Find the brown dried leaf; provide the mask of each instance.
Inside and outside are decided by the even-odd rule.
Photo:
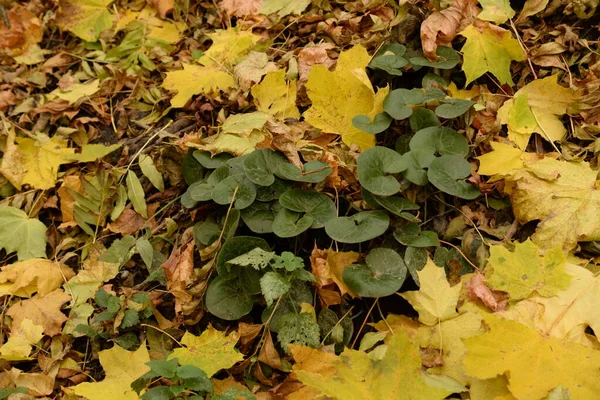
[[[148,2],[153,8],[157,10],[158,13],[161,18],[165,18],[173,9],[174,5],[174,0],[148,0]]]
[[[257,15],[261,4],[263,0],[222,0],[220,3],[220,7],[226,11],[229,16],[233,16],[241,18],[251,15]]]
[[[437,60],[436,50],[439,45],[445,46],[449,46],[458,33],[471,23],[479,12],[477,5],[477,0],[454,0],[453,5],[441,11],[432,14],[421,24],[421,38],[424,56],[433,61]]]
[[[508,295],[503,292],[493,290],[485,284],[485,279],[483,275],[478,273],[468,281],[465,286],[467,290],[468,296],[471,301],[480,300],[489,308],[495,312],[506,310],[508,306]]]
[[[190,242],[182,252],[180,247],[174,248],[168,260],[162,264],[167,281],[167,289],[172,293],[175,298],[175,311],[180,315],[183,311],[184,307],[189,308],[189,306],[194,301],[193,296],[186,288],[193,283],[193,265],[194,243]]]
[[[43,35],[42,22],[32,13],[24,7],[16,4],[7,14],[10,23],[10,27],[6,26],[3,22],[0,25],[0,54],[6,53],[11,56],[17,56],[24,53],[33,45],[41,41]]]
[[[282,370],[281,358],[274,345],[270,331],[266,336],[258,357],[258,360],[266,364],[275,369]]]
[[[60,334],[62,325],[68,319],[61,311],[62,305],[70,300],[71,296],[63,292],[63,289],[58,289],[44,296],[36,295],[30,299],[20,301],[9,308],[6,314],[13,319],[12,326],[19,326],[24,318],[31,320],[34,324],[43,326],[45,335],[53,336]]]

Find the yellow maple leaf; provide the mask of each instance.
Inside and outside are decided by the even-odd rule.
[[[187,347],[175,349],[168,359],[177,358],[181,364],[188,364],[196,366],[205,372],[209,378],[220,370],[228,368],[232,366],[237,362],[243,360],[243,355],[234,348],[238,340],[238,335],[234,332],[228,335],[223,331],[218,331],[209,325],[206,330],[199,336],[186,332],[180,342]]]
[[[526,162],[533,162],[544,157],[536,153],[527,153],[510,145],[498,142],[491,142],[492,151],[476,158],[481,162],[477,172],[481,175],[487,175],[506,174],[516,170],[524,168]]]
[[[91,248],[89,258],[84,261],[78,271],[78,273],[65,283],[64,287],[67,292],[71,294],[72,298],[72,304],[76,305],[84,303],[95,295],[94,294],[103,283],[115,277],[119,270],[119,264],[100,261],[97,259],[104,250],[103,246]]]
[[[508,83],[512,85],[513,83],[510,71],[510,65],[511,61],[522,61],[524,57],[523,51],[519,45],[518,41],[512,37],[510,32],[499,27],[488,23],[479,21],[464,30],[459,34],[467,38],[466,42],[462,49],[464,57],[463,67],[467,80],[466,85],[473,81],[487,72],[491,73],[498,79],[501,84]]]
[[[250,31],[243,31],[238,27],[231,27],[225,30],[216,30],[214,33],[206,34],[213,42],[210,47],[198,61],[201,65],[208,66],[223,65],[232,66],[236,64],[242,57],[249,53],[256,44],[261,40],[260,36],[254,34]]]
[[[60,29],[69,31],[85,41],[95,42],[103,31],[111,28],[115,19],[106,7],[114,0],[60,0],[59,7],[55,20],[56,23]]]
[[[0,358],[9,361],[22,361],[31,359],[29,356],[32,350],[32,346],[37,344],[43,337],[43,328],[40,326],[35,324],[29,319],[22,319],[18,325],[13,322],[11,330],[11,334],[7,342],[0,346]]]
[[[78,102],[81,98],[86,98],[98,92],[100,85],[100,81],[96,79],[86,83],[77,83],[73,84],[65,90],[58,88],[48,94],[51,97],[55,97],[66,101],[70,104],[74,104]]]
[[[296,105],[296,81],[286,82],[284,69],[267,73],[261,83],[253,86],[251,92],[256,104],[258,110],[268,113],[276,118],[283,120],[287,118],[299,118],[300,114]]]
[[[463,360],[467,374],[482,379],[492,378],[507,373],[511,392],[516,398],[533,400],[546,398],[549,392],[559,385],[568,390],[571,396],[576,399],[596,399],[600,397],[600,382],[597,377],[600,366],[600,351],[578,344],[543,335],[517,322],[501,318],[491,314],[483,314],[483,318],[490,330],[480,335],[463,339],[468,353]]]
[[[362,46],[358,45],[340,54],[336,68],[333,72],[323,65],[316,65],[311,69],[306,86],[308,95],[313,105],[304,113],[304,117],[307,122],[327,133],[334,133],[342,136],[342,141],[348,145],[357,144],[363,151],[375,145],[375,136],[355,128],[352,123],[352,119],[358,115],[368,115],[372,120],[377,113],[383,112],[383,102],[389,91],[388,87],[380,89],[376,94],[366,74],[365,69],[370,59],[366,50]]]
[[[171,100],[171,107],[183,107],[192,96],[198,94],[210,94],[220,90],[226,90],[235,86],[235,84],[233,76],[217,67],[206,67],[189,64],[183,64],[183,70],[167,72],[166,76],[161,86],[170,91],[177,91],[177,93]]]
[[[187,29],[187,25],[183,22],[179,21],[175,22],[171,22],[157,17],[157,12],[149,6],[147,6],[139,12],[132,11],[128,9],[124,13],[120,15],[115,28],[115,32],[121,30],[135,21],[144,24],[144,32],[147,37],[168,43],[175,43],[179,41],[183,32]]]
[[[65,265],[51,260],[39,258],[34,258],[4,266],[0,272],[0,296],[10,294],[21,297],[29,297],[37,291],[42,297],[58,288],[64,283],[65,279],[69,279],[75,275],[72,269]]]
[[[479,3],[482,5],[483,9],[477,16],[478,19],[487,21],[491,21],[497,24],[501,24],[514,17],[516,12],[511,8],[509,0],[479,0]]]
[[[51,336],[61,333],[61,326],[67,319],[61,311],[62,305],[71,299],[71,296],[65,293],[61,289],[57,289],[52,292],[44,296],[36,295],[29,299],[20,301],[12,305],[5,314],[13,318],[13,324],[20,325],[22,320],[26,318],[31,320],[34,324],[42,326],[45,334]]]
[[[442,321],[457,316],[456,307],[458,301],[461,284],[451,287],[447,280],[444,269],[436,266],[429,257],[423,270],[417,271],[421,288],[417,291],[410,291],[398,294],[408,301],[419,314],[419,321],[426,325],[431,326],[436,324]]]
[[[105,377],[103,381],[92,383],[81,383],[70,388],[78,395],[91,400],[119,399],[120,400],[138,400],[139,398],[136,392],[130,386],[132,382],[143,375],[151,369],[145,364],[150,361],[149,354],[144,342],[137,350],[133,352],[127,351],[117,345],[108,350],[99,351],[99,360],[105,372]]]
[[[581,163],[555,160],[549,157],[538,161],[526,163],[525,168],[512,171],[506,178],[505,191],[510,194],[516,219],[522,223],[541,220],[531,240],[543,249],[559,247],[568,252],[576,247],[578,241],[587,241],[600,240],[600,215],[597,211],[600,206],[600,192],[596,186],[597,171],[591,169],[588,163]]]
[[[510,301],[516,301],[526,298],[535,293],[543,297],[550,297],[567,288],[572,277],[565,273],[566,256],[561,247],[551,248],[542,255],[538,246],[529,239],[522,243],[515,243],[513,253],[501,245],[494,245],[490,247],[490,255],[486,269],[487,283],[494,289],[506,292],[510,295]]]
[[[533,81],[516,92],[513,99],[507,100],[498,111],[498,117],[502,123],[508,126],[509,137],[520,149],[525,149],[533,132],[538,133],[546,140],[552,142],[562,140],[566,134],[566,129],[558,117],[567,113],[568,109],[575,104],[577,97],[577,92],[559,85],[557,81],[558,75],[554,75]]]
[[[320,396],[327,396],[332,399],[349,400],[412,399],[425,399],[432,400],[445,398],[450,392],[425,384],[421,369],[421,361],[418,347],[412,344],[405,332],[397,330],[385,347],[376,348],[371,354],[346,348],[339,357],[317,350],[310,351],[311,356],[309,361],[304,355],[304,362],[295,364],[294,371],[299,380],[310,388],[319,392]],[[295,358],[303,347],[297,346],[290,346]],[[372,355],[384,353],[381,358]]]

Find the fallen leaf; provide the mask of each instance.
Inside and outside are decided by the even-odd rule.
[[[220,3],[220,7],[226,11],[230,16],[234,16],[240,18],[244,17],[258,14],[258,13],[262,0],[222,0]]]
[[[124,235],[133,235],[141,229],[146,225],[146,220],[131,208],[125,208],[118,218],[114,221],[108,224],[107,228],[112,232],[117,233]]]
[[[477,273],[466,282],[465,286],[470,301],[474,301],[478,299],[482,301],[483,304],[495,312],[500,311],[504,311],[508,306],[508,298],[506,294],[501,292],[492,290],[485,282],[484,274]]]
[[[183,63],[183,70],[173,71],[167,72],[166,76],[161,86],[170,91],[177,91],[177,93],[171,100],[171,106],[178,108],[183,107],[192,96],[198,94],[210,94],[222,90],[226,90],[235,86],[234,78],[228,73],[223,71],[217,67],[209,67],[187,64]]]
[[[143,342],[138,349],[133,352],[127,351],[117,345],[108,350],[99,351],[99,360],[105,372],[105,377],[101,382],[87,383],[81,383],[75,386],[71,387],[75,394],[82,396],[90,400],[102,400],[106,399],[135,400],[139,399],[138,395],[131,387],[132,382],[143,375],[151,369],[145,364],[150,361],[149,354],[145,344]]]
[[[162,175],[158,170],[154,164],[151,157],[147,155],[143,154],[138,157],[140,168],[142,172],[148,179],[156,189],[160,191],[164,191],[164,181]]]
[[[521,150],[510,145],[499,142],[491,142],[490,144],[493,150],[476,158],[481,162],[477,172],[481,175],[494,175],[498,174],[509,173],[514,170],[520,169],[524,167],[524,157],[528,157],[528,154]]]
[[[476,22],[459,33],[467,39],[462,51],[464,56],[463,67],[467,79],[466,86],[470,83],[487,72],[491,73],[498,79],[500,84],[513,84],[510,68],[511,61],[523,61],[524,57],[523,51],[519,45],[518,41],[512,37],[510,32],[487,22]]]
[[[13,321],[12,324],[11,334],[7,342],[0,346],[0,358],[9,361],[14,361],[31,360],[29,356],[33,346],[37,344],[43,337],[43,327],[35,324],[32,320],[26,318],[21,320],[18,324]]]
[[[117,274],[119,270],[119,264],[100,261],[97,258],[106,250],[101,246],[98,245],[91,248],[88,258],[82,264],[76,275],[67,282],[64,286],[64,290],[72,296],[72,305],[84,304],[88,299],[92,298],[97,290],[106,282],[114,278]]]
[[[4,249],[8,253],[17,252],[18,260],[26,260],[38,257],[45,257],[47,238],[45,233],[47,228],[39,219],[29,218],[25,212],[16,208],[8,206],[0,206],[0,249]]]
[[[284,69],[267,73],[265,77],[260,84],[253,86],[251,92],[254,98],[257,109],[267,113],[278,119],[283,120],[287,118],[300,118],[300,114],[296,105],[296,81],[286,82]]]
[[[235,27],[224,30],[216,30],[214,33],[206,34],[213,42],[210,47],[198,61],[201,64],[208,67],[218,65],[235,66],[261,39],[260,35],[254,35],[251,31],[242,31],[239,27]]]
[[[171,294],[175,297],[175,309],[176,313],[182,313],[185,306],[190,305],[192,306],[198,302],[193,303],[193,295],[186,289],[194,283],[193,275],[194,267],[193,256],[194,258],[194,242],[188,244],[184,250],[178,248],[174,248],[170,256],[165,263],[161,265],[164,271],[167,282],[167,288]]]
[[[437,267],[429,257],[423,269],[417,272],[421,288],[417,291],[409,291],[398,294],[408,301],[419,314],[419,321],[428,326],[432,326],[440,322],[457,316],[456,308],[461,288],[461,284],[451,287],[446,278],[446,275],[443,268]]]
[[[259,9],[260,14],[269,15],[275,13],[277,13],[280,17],[284,17],[291,14],[300,15],[306,8],[311,2],[311,0],[263,0]]]
[[[358,45],[340,54],[336,68],[334,72],[329,71],[325,66],[317,65],[312,67],[306,87],[308,96],[312,102],[312,106],[304,113],[304,117],[307,122],[327,133],[334,133],[342,136],[342,141],[349,146],[356,143],[363,151],[375,145],[375,136],[355,128],[352,123],[352,119],[358,115],[368,115],[371,119],[377,114],[383,111],[383,102],[389,91],[389,87],[379,89],[378,93],[375,93],[368,79],[365,70],[370,58],[363,46]]]
[[[294,365],[294,372],[300,381],[311,388],[319,391],[321,396],[327,396],[333,399],[352,400],[407,399],[411,398],[444,399],[450,392],[425,384],[421,374],[421,363],[418,347],[412,344],[406,335],[402,331],[397,331],[388,342],[384,357],[380,359],[370,357],[367,353],[346,348],[339,357],[322,352],[311,351],[313,360],[310,364],[298,363]],[[315,363],[325,363],[326,369],[321,366],[313,367]],[[298,352],[297,347],[292,347],[294,357]]]
[[[81,146],[81,152],[69,155],[65,157],[67,160],[71,160],[81,162],[93,162],[107,155],[120,148],[122,144],[116,144],[107,146],[100,144],[89,144]]]
[[[148,218],[146,201],[145,198],[145,193],[137,175],[132,171],[130,170],[127,175],[126,181],[127,187],[127,194],[136,212],[144,218]]]
[[[463,362],[469,375],[482,379],[492,378],[507,373],[511,392],[518,398],[529,399],[544,399],[552,389],[559,385],[569,390],[570,395],[579,399],[594,399],[600,397],[600,383],[597,379],[597,372],[600,368],[600,351],[588,347],[551,337],[541,335],[537,332],[517,322],[500,318],[492,314],[484,314],[483,319],[490,329],[484,334],[464,339],[467,352]]]
[[[258,145],[265,141],[267,137],[265,133],[257,130],[254,130],[246,136],[224,132],[214,135],[202,140],[200,145],[193,146],[201,150],[209,151],[213,155],[223,153],[228,153],[237,156],[243,156],[257,149]]]
[[[511,8],[509,0],[479,0],[479,3],[482,5],[483,9],[477,16],[478,19],[488,21],[494,22],[496,24],[500,24],[504,23],[515,16],[515,11]]]
[[[26,8],[17,4],[7,11],[7,17],[9,25],[4,23],[0,24],[0,54],[4,53],[14,57],[21,55],[28,51],[32,47],[41,41],[43,36],[42,21]]]
[[[53,98],[55,97],[67,101],[71,105],[75,104],[81,99],[86,99],[94,94],[99,91],[100,83],[101,82],[97,79],[84,83],[76,83],[71,85],[65,89],[58,88],[48,94]]]
[[[114,0],[60,0],[59,6],[55,21],[59,28],[70,32],[82,39],[89,42],[95,42],[103,31],[110,29],[113,25],[114,19],[113,15],[108,11],[107,6]]]
[[[235,349],[235,345],[239,339],[236,332],[227,335],[222,331],[218,331],[209,325],[200,336],[196,336],[188,332],[185,333],[181,341],[185,348],[178,348],[174,350],[169,359],[177,358],[181,364],[188,364],[196,366],[205,372],[209,378],[220,370],[229,368],[239,361],[243,360],[244,356]]]
[[[461,30],[470,24],[479,12],[477,5],[477,0],[454,0],[451,6],[439,12],[435,12],[428,17],[421,25],[421,39],[424,55],[429,59],[433,61],[437,60],[436,50],[439,45],[450,47],[453,40]]]
[[[37,292],[41,297],[57,289],[67,280],[73,277],[75,274],[72,269],[65,265],[51,260],[38,258],[33,258],[25,261],[18,262],[3,266],[0,272],[0,295],[9,294],[16,296],[29,298],[33,294]]]
[[[527,18],[527,17],[535,15],[542,11],[548,6],[549,0],[527,0],[523,6],[519,15],[516,22],[520,22]]]
[[[22,320],[29,319],[36,325],[42,326],[45,334],[49,336],[54,336],[60,334],[62,325],[68,318],[61,312],[62,305],[71,299],[71,296],[65,293],[60,289],[56,290],[44,296],[38,294],[29,299],[20,301],[11,306],[5,314],[13,318],[13,324],[20,325]]]
[[[571,276],[565,273],[566,254],[564,254],[561,247],[551,248],[542,255],[539,248],[530,239],[522,243],[515,243],[513,253],[501,245],[490,246],[490,255],[486,269],[486,281],[494,289],[506,292],[510,295],[510,300],[514,302],[526,298],[535,293],[543,297],[551,297],[568,287]]]
[[[167,14],[169,14],[173,9],[175,1],[173,0],[149,0],[149,2],[157,11],[161,18],[166,18]]]
[[[276,64],[270,61],[267,54],[262,52],[257,52],[251,51],[249,55],[247,56],[234,67],[234,75],[238,83],[238,87],[245,91],[250,90],[255,84],[259,82],[264,75],[270,72],[278,70]]]

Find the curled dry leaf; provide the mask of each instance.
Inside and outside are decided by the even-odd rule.
[[[20,326],[23,319],[30,319],[34,324],[42,326],[45,334],[50,336],[54,336],[61,333],[62,324],[68,319],[61,311],[61,306],[72,298],[60,289],[58,289],[44,296],[36,295],[30,299],[21,301],[15,304],[9,308],[6,314],[12,318],[14,326]]]
[[[465,286],[467,290],[468,296],[471,301],[479,299],[489,308],[494,312],[507,310],[508,305],[508,297],[506,293],[493,290],[485,284],[485,279],[483,275],[478,273],[467,282]]]
[[[446,46],[450,46],[456,35],[472,22],[478,13],[477,0],[455,0],[452,5],[444,10],[432,14],[421,24],[421,38],[424,56],[433,61],[437,60],[436,50],[439,45]]]
[[[157,10],[158,14],[161,18],[165,18],[173,9],[174,5],[174,0],[148,0],[149,3]]]
[[[229,16],[234,16],[240,18],[252,15],[257,15],[261,4],[263,0],[222,0],[220,3],[220,7],[226,11]]]
[[[185,289],[193,283],[193,266],[194,242],[189,242],[183,251],[179,248],[175,248],[166,262],[161,266],[164,270],[167,281],[167,289],[172,293],[175,298],[175,311],[179,314],[186,314],[186,310],[194,309],[199,303],[200,299],[194,299],[193,295]]]
[[[41,41],[43,35],[42,26],[42,22],[32,13],[24,7],[16,4],[8,13],[8,19],[10,23],[10,27],[0,22],[0,55],[5,54],[12,56],[17,56],[23,54],[33,45]]]

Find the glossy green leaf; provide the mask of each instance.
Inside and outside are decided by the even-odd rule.
[[[289,210],[301,213],[305,213],[313,219],[313,223],[311,228],[321,228],[330,219],[336,217],[337,213],[334,202],[326,195],[318,192],[298,189],[290,189],[281,195],[279,202],[281,205]]]
[[[407,164],[402,155],[388,148],[378,146],[369,149],[362,153],[358,158],[357,166],[358,170],[358,177],[361,185],[374,194],[385,196],[393,195],[399,191],[399,184],[396,178],[389,175],[402,172],[407,168]]]
[[[227,280],[219,276],[209,283],[206,293],[205,302],[208,311],[217,317],[226,320],[236,320],[246,315],[252,310],[254,302],[251,295],[245,292],[237,280]]]
[[[254,201],[256,197],[256,186],[248,179],[243,176],[237,175],[229,176],[220,182],[213,188],[212,195],[213,200],[218,204],[225,205],[230,204],[235,194],[234,206],[238,209],[243,209],[251,205]]]
[[[373,239],[384,234],[388,227],[390,222],[388,214],[383,211],[364,211],[349,217],[339,217],[329,220],[325,225],[326,232],[332,239],[342,243],[359,243]]]
[[[429,231],[422,231],[418,224],[414,223],[410,223],[394,231],[394,238],[403,245],[415,247],[423,247],[438,246],[440,245],[439,240],[435,232]]]
[[[314,224],[314,219],[309,215],[302,215],[302,213],[292,211],[285,208],[282,208],[275,217],[272,227],[273,231],[278,237],[285,238],[294,237],[308,230]]]
[[[442,118],[450,119],[459,117],[464,114],[476,103],[473,101],[461,99],[447,99],[442,101],[442,104],[438,106],[435,110],[436,115]]]
[[[469,150],[468,143],[465,137],[461,135],[453,129],[442,127],[429,127],[416,132],[410,142],[410,149],[423,151],[431,154],[448,155],[455,155],[463,157],[467,156]]]
[[[428,179],[435,187],[444,192],[454,196],[469,200],[477,198],[481,193],[477,188],[464,180],[466,178],[471,175],[471,168],[469,163],[462,157],[454,155],[445,155],[433,160],[428,170]]]
[[[353,292],[362,297],[383,297],[388,296],[398,291],[404,282],[407,274],[407,268],[402,258],[393,250],[386,248],[375,248],[366,256],[366,265],[353,264],[344,269],[342,277],[345,283]]]
[[[416,108],[413,112],[409,119],[410,126],[412,131],[416,132],[422,129],[429,127],[437,126],[441,126],[441,123],[433,111],[423,108]]]

